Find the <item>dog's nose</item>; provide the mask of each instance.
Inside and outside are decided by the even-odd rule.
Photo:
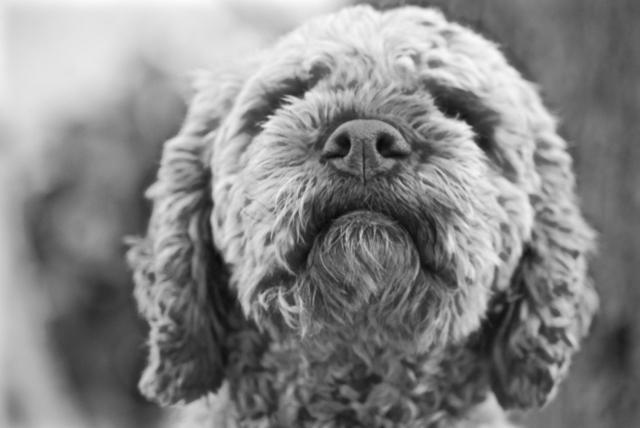
[[[361,178],[365,182],[370,178],[380,173],[391,170],[401,159],[408,157],[411,152],[411,147],[398,130],[389,124],[379,120],[369,120],[360,119],[348,121],[342,124],[332,132],[323,147],[322,156],[327,162],[339,170]]]

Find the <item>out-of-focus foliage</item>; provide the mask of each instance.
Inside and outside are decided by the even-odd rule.
[[[554,401],[542,412],[529,415],[524,421],[526,426],[545,428],[573,427],[592,428],[640,426],[640,313],[637,309],[640,299],[637,272],[640,263],[640,36],[640,2],[633,0],[416,0],[410,1],[374,0],[379,6],[390,7],[402,3],[439,6],[450,17],[462,21],[500,43],[513,63],[530,79],[539,83],[544,98],[561,119],[563,134],[568,138],[578,177],[578,190],[586,216],[599,232],[599,253],[592,264],[592,275],[601,297],[601,308],[591,336],[574,362],[569,378]]]

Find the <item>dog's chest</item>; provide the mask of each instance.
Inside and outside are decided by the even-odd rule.
[[[483,368],[473,361],[476,357],[465,347],[452,348],[436,355],[408,356],[382,348],[364,353],[359,344],[344,345],[332,350],[319,345],[303,354],[294,343],[270,343],[261,355],[254,358],[236,360],[229,377],[230,397],[235,406],[239,427],[402,427],[409,426],[438,427],[485,399],[488,388]]]

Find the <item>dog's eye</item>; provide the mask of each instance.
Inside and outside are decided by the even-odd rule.
[[[500,149],[499,145],[495,144],[495,131],[502,124],[498,113],[484,104],[480,98],[472,92],[458,88],[446,86],[440,83],[429,81],[426,86],[433,98],[435,105],[445,116],[466,122],[474,131],[476,144],[481,148],[496,167],[500,168],[506,177],[513,178],[517,175],[513,166],[509,163]]]
[[[243,120],[246,125],[244,130],[250,134],[256,134],[261,131],[262,126],[269,116],[285,105],[291,102],[292,99],[298,98],[302,98],[306,92],[315,86],[317,80],[294,77],[285,79],[262,90],[260,96],[255,98],[254,105],[245,111],[243,116]]]
[[[497,113],[482,103],[481,99],[472,92],[462,89],[451,87],[431,82],[427,86],[434,100],[435,105],[445,116],[466,122],[474,131],[476,135],[476,142],[481,149],[490,155],[493,152],[494,146],[493,142],[495,129],[500,125],[500,119]]]

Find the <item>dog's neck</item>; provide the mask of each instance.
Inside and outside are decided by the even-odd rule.
[[[402,426],[403,421],[422,421],[422,426],[437,426],[437,421],[455,418],[486,398],[489,388],[486,373],[475,352],[468,346],[455,346],[423,353],[406,352],[393,346],[386,347],[363,338],[350,343],[344,342],[313,341],[302,344],[297,339],[275,340],[262,332],[244,330],[234,339],[244,344],[235,348],[243,351],[229,357],[228,377],[231,397],[241,419],[275,421],[279,424],[265,426],[315,426],[312,421],[335,421],[337,426]]]

